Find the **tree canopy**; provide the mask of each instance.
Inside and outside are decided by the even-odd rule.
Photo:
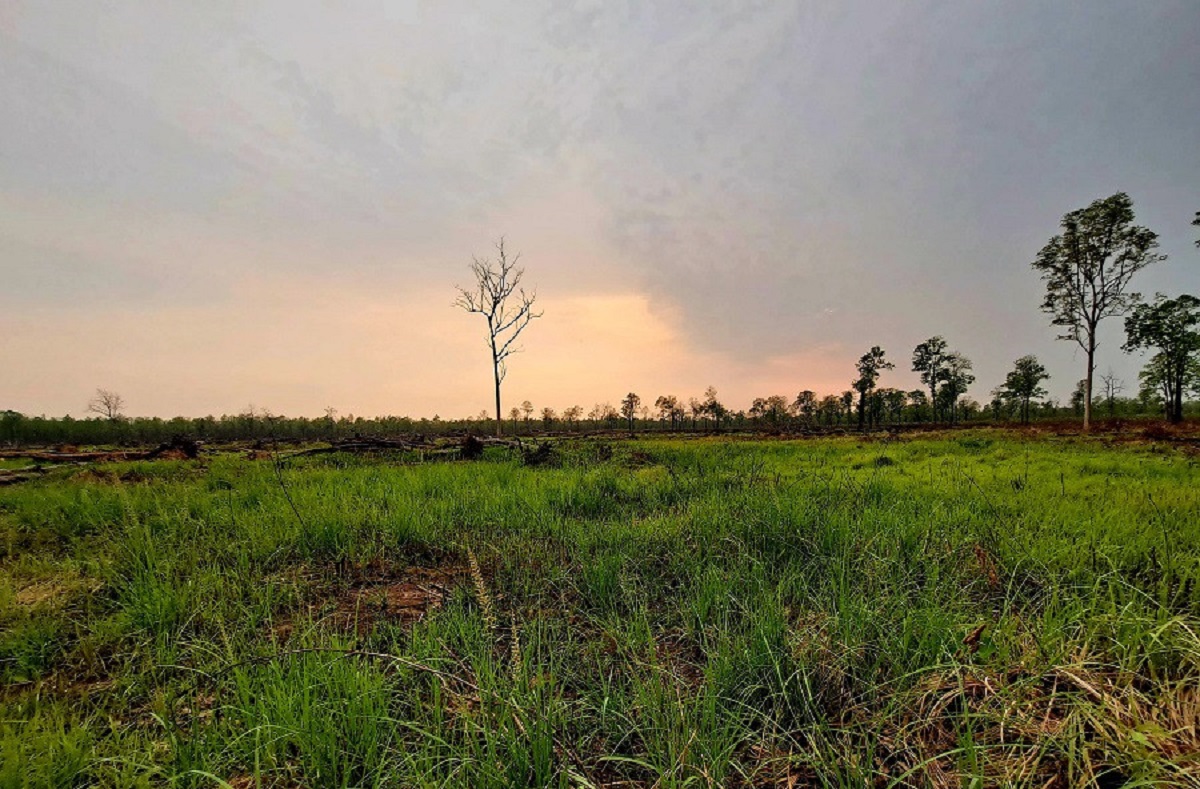
[[[1046,396],[1047,390],[1040,385],[1050,377],[1045,368],[1034,355],[1025,355],[1015,361],[1013,370],[1008,373],[1004,383],[997,391],[997,395],[1004,400],[1019,403],[1021,418],[1027,424],[1029,420],[1030,403],[1033,399]]]
[[[1060,224],[1062,232],[1049,240],[1032,264],[1047,286],[1042,310],[1050,315],[1052,324],[1064,328],[1060,338],[1077,342],[1086,354],[1084,405],[1084,427],[1090,424],[1092,391],[1097,343],[1096,328],[1104,318],[1125,314],[1139,296],[1127,289],[1133,275],[1148,265],[1166,257],[1155,252],[1158,246],[1157,235],[1149,229],[1134,224],[1133,202],[1126,193],[1120,192],[1065,215]]]
[[[864,427],[868,412],[868,401],[877,384],[880,375],[883,370],[893,369],[895,364],[886,360],[884,350],[878,346],[873,346],[868,352],[861,357],[855,365],[859,377],[852,382],[852,386],[859,396],[859,428]]]
[[[921,382],[929,388],[930,398],[936,410],[936,391],[940,381],[947,345],[945,339],[940,336],[934,336],[916,346],[912,356],[912,371],[919,373]]]
[[[1128,352],[1158,349],[1152,361],[1154,369],[1150,375],[1161,388],[1165,403],[1165,412],[1169,421],[1177,422],[1183,419],[1183,398],[1185,390],[1189,388],[1189,366],[1194,365],[1200,350],[1200,300],[1186,293],[1172,300],[1158,293],[1153,303],[1136,305],[1125,321],[1127,340],[1123,347]]]

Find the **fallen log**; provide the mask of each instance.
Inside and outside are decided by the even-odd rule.
[[[28,474],[24,475],[0,476],[0,486],[5,486],[34,480],[39,478],[37,475]]]
[[[42,462],[78,462],[117,461],[139,459],[146,453],[142,452],[114,451],[70,452],[42,451],[9,451],[0,455],[2,459],[25,459]]]
[[[0,453],[0,459],[26,459],[40,462],[63,463],[98,462],[115,462],[141,460],[150,460],[167,457],[194,459],[199,456],[202,444],[195,440],[183,437],[177,437],[150,450],[103,450],[83,452],[74,451],[26,450],[8,450]]]
[[[481,456],[485,446],[500,446],[523,451],[525,446],[519,441],[499,438],[481,438],[471,435],[466,435],[459,439],[449,438],[440,439],[432,442],[419,435],[416,440],[372,438],[359,437],[332,442],[327,446],[315,447],[291,453],[280,459],[285,459],[342,452],[409,451],[420,452],[423,458],[442,456],[456,456],[462,459],[475,459]]]
[[[526,446],[518,439],[508,439],[493,437],[485,437],[478,440],[482,443],[489,446],[501,446],[513,449],[523,450]]]
[[[181,455],[188,459],[196,459],[200,454],[202,443],[194,439],[182,436],[174,436],[170,441],[163,444],[146,454],[143,459],[155,459],[169,454],[176,456]]]
[[[0,486],[10,485],[33,480],[46,473],[47,469],[37,466],[31,466],[19,469],[0,470]]]
[[[287,458],[342,452],[399,451],[428,451],[437,447],[428,443],[416,443],[394,439],[352,439],[335,442],[325,447],[317,447],[299,451],[285,456]]]

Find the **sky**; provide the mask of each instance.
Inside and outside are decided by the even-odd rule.
[[[913,389],[912,347],[936,334],[975,361],[974,397],[985,402],[1019,355],[1037,354],[1052,373],[1051,394],[1064,400],[1084,371],[1083,356],[1039,312],[1043,286],[1029,265],[1067,212],[1122,190],[1133,198],[1138,222],[1156,231],[1167,260],[1140,273],[1135,290],[1200,293],[1200,230],[1189,225],[1200,205],[1200,7],[1196,0],[1131,2],[542,2],[100,2],[0,0],[0,406],[31,414],[81,415],[97,386],[120,393],[133,415],[216,415],[256,408],[286,414],[470,416],[492,405],[483,320],[454,309],[455,285],[469,285],[471,256],[488,257],[500,236],[520,257],[544,315],[527,329],[504,386],[505,408],[527,398],[538,408],[616,402],[625,394],[697,396],[713,384],[728,407],[746,408],[754,396],[847,390],[859,355],[879,344],[897,365],[879,384]],[[1114,369],[1134,394],[1141,358],[1124,354],[1119,319],[1102,328],[1098,370]]]

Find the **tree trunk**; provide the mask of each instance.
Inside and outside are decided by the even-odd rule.
[[[1089,330],[1087,353],[1087,366],[1085,382],[1085,389],[1083,429],[1087,432],[1090,428],[1092,409],[1092,401],[1095,353],[1095,326],[1091,326]]]
[[[496,433],[497,437],[503,436],[502,427],[503,424],[501,410],[501,384],[498,363],[494,362],[495,410],[496,408]]]
[[[1183,393],[1185,373],[1186,359],[1185,359],[1176,378],[1175,388],[1169,421],[1173,423],[1177,423],[1182,422],[1183,416]]]

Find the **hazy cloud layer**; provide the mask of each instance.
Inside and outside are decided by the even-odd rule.
[[[736,10],[709,3],[354,4],[354,9],[322,2],[176,4],[14,3],[0,11],[0,329],[0,407],[76,413],[96,384],[122,389],[134,410],[195,413],[236,408],[248,399],[281,410],[317,412],[327,403],[359,412],[468,413],[486,405],[474,323],[447,306],[468,260],[504,232],[523,253],[549,312],[514,365],[512,394],[558,405],[716,383],[734,400],[802,388],[845,388],[858,353],[878,342],[903,363],[915,342],[939,332],[976,360],[982,398],[1017,356],[1034,351],[1050,362],[1056,392],[1068,392],[1083,367],[1038,314],[1039,284],[1027,265],[1065,212],[1122,189],[1173,258],[1139,283],[1146,292],[1200,288],[1191,217],[1199,207],[1200,6],[1186,2],[1063,4],[740,3]],[[1133,379],[1138,362],[1121,356],[1115,323],[1099,360]],[[344,389],[313,381],[341,357]],[[100,326],[121,327],[105,346],[95,335]]]

